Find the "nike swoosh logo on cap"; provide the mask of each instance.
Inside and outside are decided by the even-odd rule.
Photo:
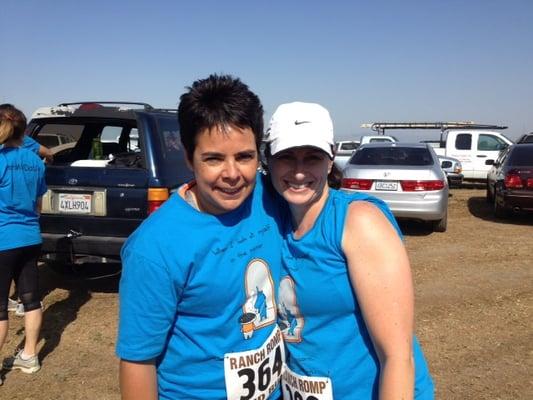
[[[311,121],[301,121],[295,120],[294,123],[296,125],[300,125],[306,123],[311,123]]]

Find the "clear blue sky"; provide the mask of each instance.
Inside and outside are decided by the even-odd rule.
[[[38,107],[83,100],[117,100],[144,101],[160,107],[176,107],[179,96],[193,81],[213,73],[227,73],[240,77],[261,97],[267,121],[279,103],[297,100],[318,102],[329,109],[334,121],[337,140],[362,135],[361,123],[380,121],[472,121],[508,125],[507,135],[512,138],[533,129],[533,0],[524,0],[316,1],[173,1],[151,0],[113,1],[109,0],[71,1],[2,0],[0,11],[0,101],[13,103],[29,115]]]

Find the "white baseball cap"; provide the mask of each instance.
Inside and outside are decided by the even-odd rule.
[[[319,104],[299,102],[293,102],[280,105],[276,110],[270,120],[265,139],[270,145],[270,153],[274,155],[286,149],[294,147],[311,146],[321,149],[333,158],[332,146],[334,145],[333,124],[328,111]]]

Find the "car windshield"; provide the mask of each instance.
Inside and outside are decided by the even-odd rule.
[[[508,164],[512,166],[529,166],[533,165],[533,146],[527,146],[517,145],[513,150],[509,158]]]
[[[433,164],[433,159],[428,149],[427,148],[405,147],[367,147],[356,151],[350,160],[349,163],[353,165],[376,165],[399,166],[425,166]]]

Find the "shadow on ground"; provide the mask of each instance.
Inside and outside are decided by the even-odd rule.
[[[44,313],[41,334],[44,344],[39,353],[40,359],[44,360],[59,344],[64,331],[69,324],[76,320],[80,308],[92,298],[92,293],[117,293],[121,267],[121,263],[86,263],[82,265],[55,265],[43,264],[40,268],[40,281],[43,292],[43,298],[57,288],[68,290],[68,297],[49,306]]]
[[[40,335],[44,343],[39,352],[39,358],[41,362],[56,349],[66,328],[77,319],[78,313],[82,306],[92,298],[92,293],[117,293],[121,267],[121,263],[87,263],[82,266],[58,265],[51,266],[45,263],[39,264],[39,279],[43,300],[57,288],[69,291],[67,297],[48,306],[43,313],[43,322]],[[24,345],[23,339],[15,349],[22,349]],[[24,329],[22,326],[16,334],[22,334]],[[9,372],[4,370],[1,378],[5,377]]]
[[[533,214],[521,213],[515,213],[506,218],[497,218],[494,216],[493,205],[487,201],[485,196],[481,197],[472,197],[468,199],[468,209],[471,214],[476,217],[484,220],[502,224],[523,225],[533,225]]]
[[[433,234],[433,229],[431,224],[427,222],[420,221],[414,220],[398,220],[399,227],[402,233],[407,236],[427,236]]]

